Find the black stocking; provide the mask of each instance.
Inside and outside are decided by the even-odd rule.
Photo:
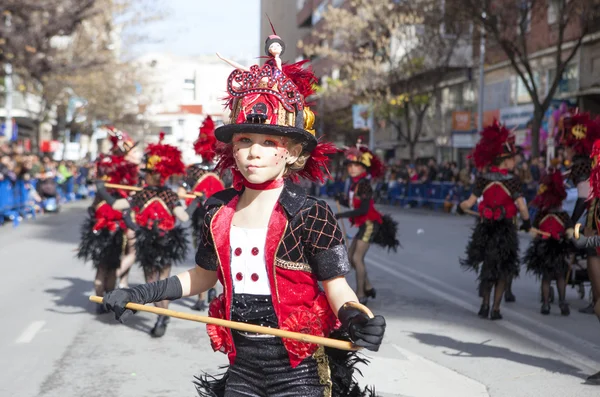
[[[566,298],[566,282],[565,275],[561,273],[557,273],[556,276],[557,287],[559,298],[559,302],[564,302]]]
[[[496,283],[495,285],[494,298],[493,308],[491,308],[495,311],[499,311],[500,307],[500,305],[504,292],[506,284],[506,280],[504,279],[499,279]]]
[[[365,289],[367,286],[371,287],[367,274],[366,267],[364,260],[366,254],[369,248],[370,244],[360,240],[355,240],[352,244],[354,248],[350,259],[354,268],[355,268],[356,274],[357,289],[356,292],[358,297],[361,298],[365,297]]]
[[[543,277],[542,280],[542,292],[543,304],[545,305],[549,304],[550,288],[551,279],[548,277]]]
[[[490,299],[492,287],[492,283],[488,281],[481,281],[480,284],[479,289],[480,289],[479,293],[481,298],[482,298],[482,302],[483,306],[489,306],[490,304]]]

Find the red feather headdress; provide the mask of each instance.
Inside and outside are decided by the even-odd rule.
[[[125,153],[122,152],[119,147],[119,138],[115,136],[111,136],[110,140],[113,145],[111,149],[111,154],[101,154],[96,161],[96,168],[97,178],[102,179],[108,183],[128,185],[136,185],[138,181],[138,170],[137,165],[126,160],[125,159]]]
[[[199,130],[199,134],[198,139],[194,143],[194,149],[197,155],[199,155],[202,157],[202,161],[208,163],[212,162],[215,156],[215,149],[216,139],[214,133],[215,125],[211,117],[207,116]]]
[[[149,144],[145,154],[145,171],[157,173],[161,175],[161,181],[164,183],[170,176],[185,173],[185,166],[182,160],[182,156],[181,152],[177,147],[162,143],[165,135],[162,131],[159,136],[159,144]]]
[[[476,168],[481,169],[493,163],[498,157],[508,157],[516,155],[515,138],[505,126],[502,126],[495,120],[493,124],[487,127],[480,133],[481,137],[473,151],[469,157],[473,159]]]
[[[536,197],[532,201],[531,205],[540,209],[541,210],[545,210],[560,207],[562,203],[567,196],[562,175],[562,173],[557,169],[550,168],[548,173],[541,181]]]
[[[346,164],[347,163],[357,163],[363,165],[367,170],[371,177],[376,178],[384,175],[385,171],[385,165],[377,155],[369,150],[368,147],[362,144],[362,139],[359,138],[356,146],[343,149]]]
[[[591,155],[594,144],[600,137],[600,127],[597,120],[592,120],[588,113],[579,113],[572,116],[565,116],[560,122],[562,129],[561,144],[571,148],[579,155]]]

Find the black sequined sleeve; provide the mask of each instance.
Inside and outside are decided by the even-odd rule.
[[[307,260],[318,280],[322,281],[345,275],[350,271],[350,267],[343,235],[338,225],[336,218],[330,208],[324,201],[318,200],[310,209],[305,216],[304,223],[303,239],[304,251]]]
[[[196,264],[205,270],[216,271],[218,267],[218,260],[214,243],[210,230],[210,224],[212,217],[211,211],[207,211],[204,215],[203,221],[200,225],[199,230],[198,247],[195,258]]]
[[[541,221],[546,214],[546,212],[541,210],[537,211],[537,212],[532,224],[533,227],[538,228]]]
[[[486,179],[479,175],[476,179],[472,192],[472,194],[476,196],[476,197],[480,197],[482,195],[487,183]]]
[[[504,180],[504,184],[508,189],[511,194],[512,199],[515,200],[522,196],[523,194],[523,185],[520,178],[518,176],[514,175],[513,177],[505,181]]]
[[[373,190],[369,180],[367,179],[362,179],[358,184],[357,188],[356,189],[356,194],[361,200],[362,201],[367,201],[371,199],[373,195]]]
[[[137,192],[132,196],[129,198],[132,210],[136,212],[140,212],[139,211],[144,205],[149,198],[148,194],[148,191],[143,190]]]

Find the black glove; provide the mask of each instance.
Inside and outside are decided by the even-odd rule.
[[[379,315],[371,318],[365,313],[358,309],[345,304],[340,309],[338,313],[338,317],[343,327],[347,329],[351,340],[354,344],[372,351],[378,351],[384,336],[386,325],[384,317]]]
[[[139,285],[133,288],[118,289],[108,292],[103,299],[103,303],[108,310],[112,310],[115,314],[115,318],[123,324],[135,311],[125,308],[127,303],[134,303],[143,304],[162,301],[163,300],[174,300],[182,297],[182,286],[177,275],[170,278],[151,283]]]
[[[457,207],[457,214],[461,215],[465,215],[466,214],[463,208],[462,208],[460,204]]]
[[[191,219],[192,217],[192,216],[195,211],[198,207],[202,205],[202,198],[199,196],[197,196],[188,206],[186,209],[186,212]]]
[[[587,248],[588,242],[589,242],[589,238],[581,234],[577,240],[574,236],[572,239],[574,246],[579,249]]]
[[[519,230],[522,230],[526,232],[529,232],[532,226],[531,225],[530,219],[526,219],[528,220],[523,220],[523,221]]]
[[[140,226],[136,223],[135,223],[134,219],[131,215],[131,208],[127,208],[122,211],[122,215],[124,222],[127,227],[128,228],[134,231],[138,230]]]
[[[96,181],[96,189],[99,196],[103,199],[112,207],[116,200],[116,198],[109,194],[106,189],[104,181],[98,180],[100,181]]]

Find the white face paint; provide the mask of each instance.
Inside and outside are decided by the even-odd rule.
[[[286,169],[286,165],[294,163],[298,158],[301,152],[301,145],[294,145],[288,149],[289,144],[289,140],[285,138],[273,135],[249,133],[238,133],[233,136],[232,141],[235,161],[238,169],[246,180],[252,183],[262,183],[282,177]]]

